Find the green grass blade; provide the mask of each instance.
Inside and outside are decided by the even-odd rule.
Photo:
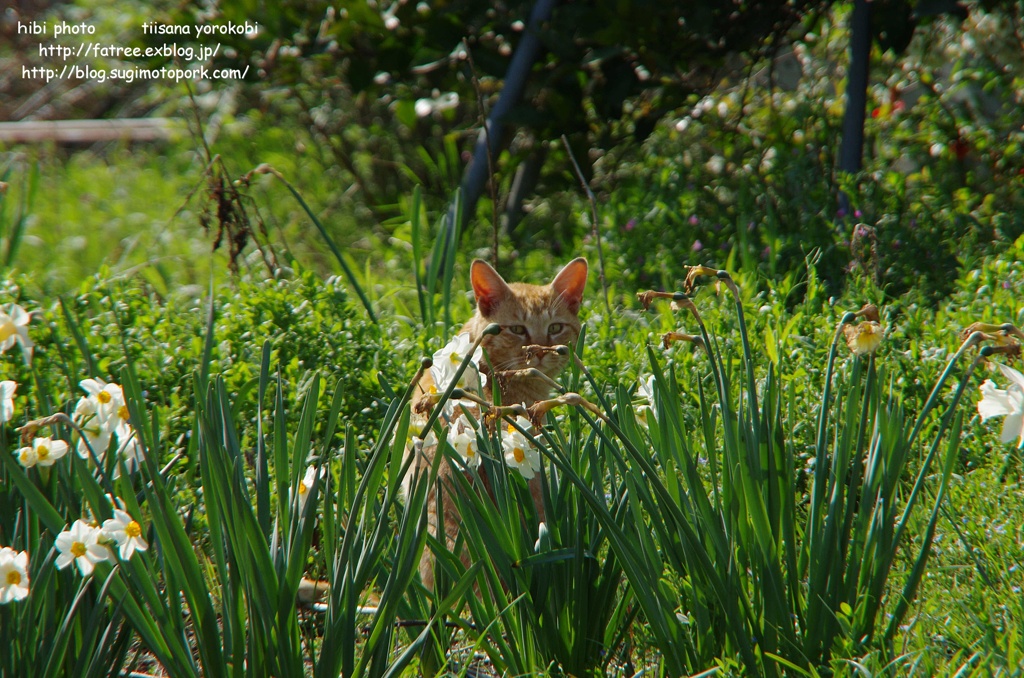
[[[86,364],[89,377],[99,376],[99,371],[97,365],[91,350],[82,333],[78,323],[74,317],[67,303],[63,297],[59,297],[60,305],[68,330],[70,331],[82,357]],[[72,377],[75,386],[78,382]]]
[[[271,343],[269,339],[264,342],[261,355],[257,401],[256,442],[256,458],[255,483],[258,521],[265,538],[269,540],[271,535],[271,515],[270,492],[271,483],[263,425],[265,397],[270,380],[270,369]]]
[[[270,172],[282,182],[307,214],[328,246],[344,273],[353,290],[359,298],[371,321],[376,324],[378,321],[371,304],[342,253],[328,233],[326,229],[293,185],[275,170]]]

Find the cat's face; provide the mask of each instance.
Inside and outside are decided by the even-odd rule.
[[[578,258],[565,266],[548,285],[506,283],[496,271],[481,260],[474,261],[471,270],[471,279],[477,302],[477,315],[474,324],[480,329],[493,322],[503,327],[500,334],[485,338],[483,345],[487,351],[490,362],[496,372],[534,367],[551,376],[558,374],[572,357],[567,354],[561,355],[551,352],[522,350],[524,346],[550,346],[565,345],[572,349],[579,335],[581,325],[578,316],[588,271],[586,259]]]

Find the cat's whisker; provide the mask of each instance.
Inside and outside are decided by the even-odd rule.
[[[561,296],[556,296],[552,301],[549,307],[552,315],[557,315],[564,311],[568,313],[568,302]]]
[[[557,391],[562,391],[561,385],[536,368],[530,367],[530,368],[515,370],[508,370],[496,374],[501,380],[516,380],[520,379],[541,381]]]
[[[493,365],[494,372],[497,373],[515,370],[519,370],[537,366],[547,356],[565,357],[571,353],[566,345],[558,345],[552,346],[532,344],[521,347],[521,352],[508,358],[502,362]]]
[[[527,357],[519,355],[507,359],[493,365],[493,369],[494,373],[499,373],[523,368],[528,366]]]
[[[546,355],[568,356],[569,352],[569,348],[564,345],[556,345],[552,346],[540,345],[525,345],[522,350],[531,358],[539,359]]]

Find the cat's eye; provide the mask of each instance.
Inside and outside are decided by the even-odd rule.
[[[521,325],[512,325],[508,327],[508,330],[514,334],[521,336],[525,336],[527,332],[525,326]]]
[[[548,336],[553,336],[558,334],[562,332],[564,328],[564,323],[553,323],[549,325],[548,332]]]

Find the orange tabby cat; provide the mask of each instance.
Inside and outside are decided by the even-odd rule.
[[[461,329],[474,343],[491,323],[496,323],[502,327],[500,334],[485,336],[481,345],[487,357],[480,364],[480,371],[487,376],[483,397],[493,403],[493,385],[498,384],[501,404],[506,405],[523,404],[527,407],[552,395],[550,385],[537,376],[519,371],[535,368],[549,377],[558,375],[572,357],[568,354],[524,350],[524,346],[574,346],[581,328],[578,314],[588,273],[588,266],[585,258],[577,258],[565,266],[548,285],[508,283],[490,266],[482,260],[475,260],[471,267],[471,281],[477,304],[476,314]],[[443,522],[447,548],[454,549],[461,517],[451,501],[443,501]],[[428,413],[434,404],[428,394],[436,392],[431,374],[427,371],[419,383],[419,394],[413,401],[414,412]],[[436,451],[435,446],[423,446],[410,475],[429,469]],[[433,585],[433,557],[427,548],[420,563],[422,583],[430,589]],[[438,520],[436,495],[432,490],[427,497],[428,526],[431,534],[437,537]],[[539,475],[528,482],[539,516],[544,517]],[[439,480],[451,492],[452,466],[442,462],[439,467]],[[479,469],[483,482],[488,485],[484,469]],[[409,448],[405,454],[412,454],[414,448]]]

